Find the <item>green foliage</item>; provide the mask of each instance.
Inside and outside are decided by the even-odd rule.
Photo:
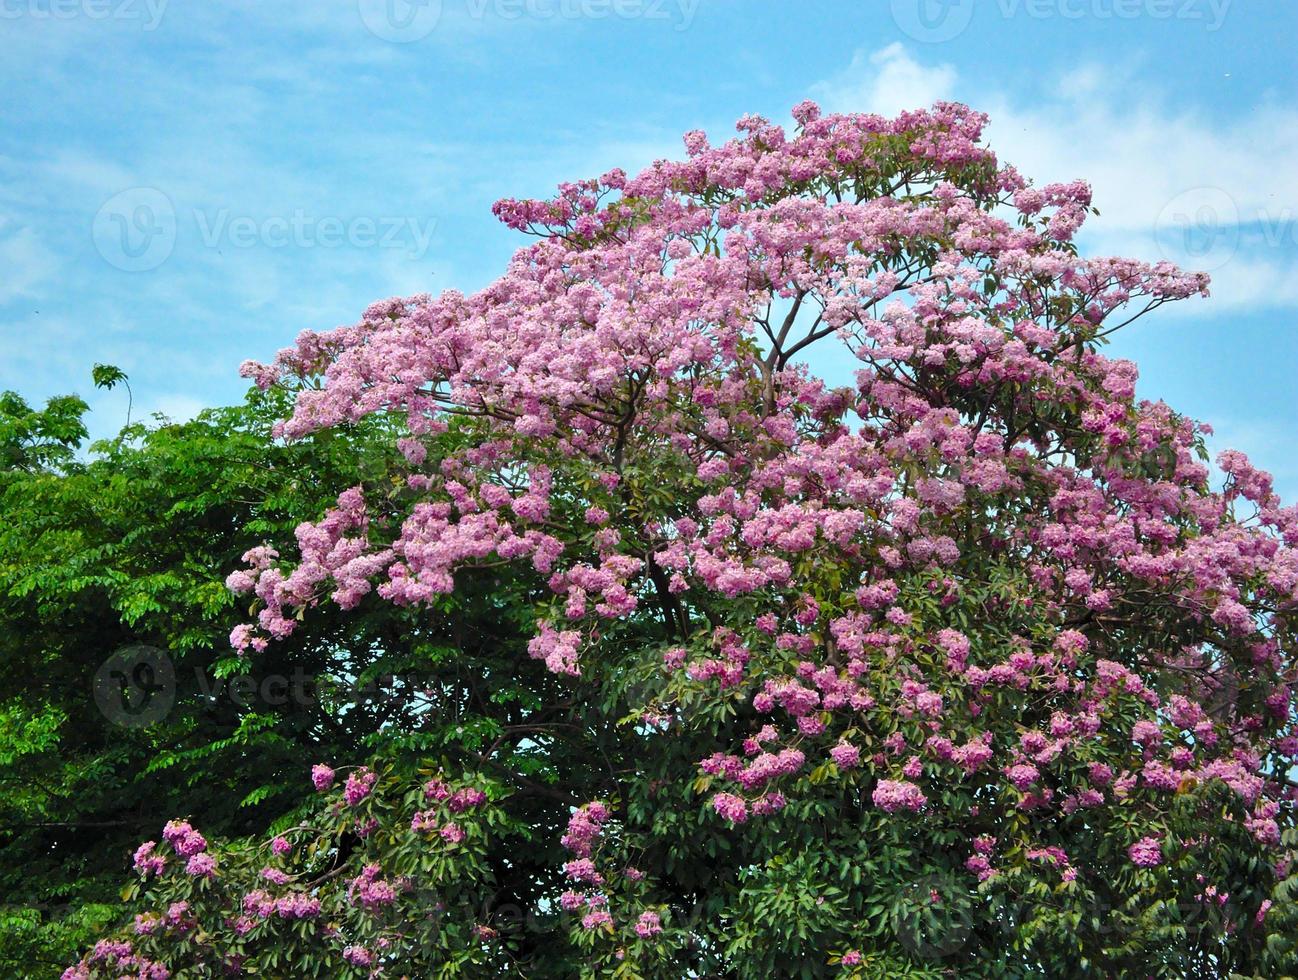
[[[0,884],[5,895],[0,917],[0,975],[35,975],[67,964],[113,910],[121,874],[136,843],[171,812],[201,812],[217,832],[239,833],[293,810],[305,791],[297,761],[305,750],[342,754],[356,750],[375,726],[375,710],[342,712],[332,703],[309,701],[242,707],[217,685],[222,673],[248,675],[257,682],[298,669],[303,676],[360,669],[350,655],[400,631],[390,610],[370,620],[361,615],[343,631],[336,618],[312,625],[308,635],[256,663],[231,659],[226,636],[243,615],[222,581],[244,551],[318,513],[328,496],[324,486],[359,482],[382,454],[371,427],[318,443],[284,446],[270,439],[270,427],[286,407],[282,397],[253,391],[242,405],[207,411],[181,425],[161,418],[129,426],[113,439],[86,448],[85,403],[75,396],[53,398],[39,411],[11,392],[0,396]],[[144,729],[123,728],[102,715],[92,695],[96,671],[116,649],[143,643],[167,653],[177,676],[176,705],[158,725]],[[100,387],[126,381],[120,370],[100,365],[93,374]]]
[[[65,468],[73,465],[76,450],[88,434],[82,419],[88,406],[77,396],[62,396],[49,399],[44,410],[36,410],[13,391],[0,392],[0,471],[7,473],[18,471],[30,473],[46,468]]]

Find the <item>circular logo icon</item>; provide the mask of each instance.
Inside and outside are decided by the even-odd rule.
[[[894,900],[890,913],[891,924],[898,941],[911,953],[924,959],[940,959],[955,954],[965,946],[973,927],[972,903],[975,895],[968,883],[962,883],[954,875],[931,874],[902,887]]]
[[[382,40],[395,43],[410,43],[427,37],[436,27],[440,19],[442,10],[442,0],[358,0],[360,16],[367,29],[375,36]]]
[[[903,33],[915,40],[926,43],[937,43],[950,40],[961,34],[968,26],[973,16],[974,0],[892,0],[891,9],[893,20]]]
[[[94,219],[92,233],[97,250],[110,265],[127,272],[149,271],[158,267],[170,256],[176,240],[176,215],[171,200],[156,188],[136,187],[119,193],[110,198],[101,206]]]
[[[168,655],[160,649],[145,645],[136,645],[120,649],[111,655],[97,670],[94,679],[94,699],[104,717],[114,724],[129,728],[141,728],[161,721],[173,707],[176,697],[176,681],[174,667]]]
[[[1212,271],[1225,265],[1234,255],[1239,245],[1239,212],[1234,200],[1226,191],[1216,187],[1197,187],[1180,193],[1163,207],[1155,221],[1155,235],[1159,249],[1164,257],[1196,271]]]

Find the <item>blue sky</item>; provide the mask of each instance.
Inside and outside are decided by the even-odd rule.
[[[680,133],[696,127],[724,137],[741,114],[755,111],[786,122],[789,107],[809,95],[831,108],[892,111],[953,97],[991,113],[990,144],[1035,180],[1091,179],[1101,215],[1082,239],[1086,251],[1173,259],[1214,273],[1214,298],[1164,310],[1121,335],[1113,348],[1141,364],[1141,392],[1216,425],[1216,447],[1237,446],[1274,473],[1288,500],[1298,499],[1298,115],[1294,95],[1298,5],[1288,0],[850,0],[818,3],[688,0],[0,0],[0,385],[35,399],[75,390],[92,403],[95,434],[111,432],[125,417],[124,393],[94,391],[88,377],[93,362],[115,363],[130,374],[138,409],[179,417],[241,395],[237,366],[244,358],[266,359],[301,330],[352,322],[370,301],[390,295],[484,286],[521,242],[488,212],[497,197],[545,195],[556,182],[680,153]]]

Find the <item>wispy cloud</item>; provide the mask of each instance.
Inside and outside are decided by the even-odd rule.
[[[953,98],[958,72],[950,65],[927,66],[915,60],[899,41],[875,51],[857,50],[848,66],[828,79],[813,85],[812,93],[828,109],[835,111],[870,112],[893,115],[903,110],[925,107],[936,101]]]
[[[39,295],[39,287],[53,276],[60,264],[51,250],[41,242],[35,229],[0,215],[0,269],[4,270],[0,277],[0,306],[13,300],[34,298]]]
[[[1262,102],[1247,112],[1221,121],[1191,107],[1172,109],[1158,87],[1117,66],[1079,65],[1045,80],[1031,95],[1007,92],[992,78],[965,78],[951,64],[919,58],[897,42],[874,52],[858,51],[848,68],[817,85],[814,90],[831,108],[891,112],[954,97],[989,112],[987,139],[1001,157],[1038,182],[1086,178],[1094,187],[1094,202],[1102,214],[1085,229],[1086,243],[1094,250],[1176,261],[1189,268],[1206,268],[1214,276],[1215,309],[1298,308],[1298,113],[1291,105]],[[1181,304],[1187,313],[1205,313],[1204,304]]]

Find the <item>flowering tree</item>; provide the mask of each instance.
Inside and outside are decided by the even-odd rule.
[[[1208,277],[1126,259],[1080,257],[1071,240],[1091,207],[1084,182],[1034,187],[980,143],[984,117],[956,103],[899,116],[829,115],[799,104],[794,133],[752,116],[724,146],[689,132],[686,159],[564,186],[552,201],[499,201],[497,216],[536,238],[485,291],[382,301],[353,326],[302,336],[272,364],[244,366],[258,384],[299,390],[280,435],[296,440],[379,416],[400,420],[403,470],[343,491],[322,519],[249,553],[227,584],[254,601],[257,621],[234,630],[233,645],[251,656],[289,635],[320,604],[394,603],[433,615],[466,579],[504,569],[534,581],[527,652],[547,670],[544,689],[511,702],[467,765],[353,760],[344,787],[320,765],[312,817],[278,838],[213,846],[182,822],[135,855],[144,907],[131,936],[102,942],[67,977],[229,969],[297,975],[880,975],[1273,974],[1292,962],[1295,730],[1291,694],[1298,573],[1298,509],[1281,507],[1266,476],[1233,451],[1217,460],[1225,480],[1214,490],[1198,423],[1135,396],[1135,365],[1099,353],[1109,334],[1167,302],[1207,293]],[[500,883],[532,847],[559,838],[563,867],[532,871],[521,923],[504,921]],[[853,358],[855,382],[832,388],[806,365]],[[485,676],[484,716],[509,677]]]

